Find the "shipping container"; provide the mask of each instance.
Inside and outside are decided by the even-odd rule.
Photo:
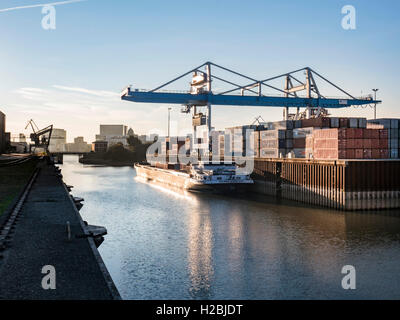
[[[331,117],[330,120],[330,127],[333,128],[339,128],[339,118],[337,117]]]
[[[287,152],[287,150],[286,149],[270,148],[260,148],[260,157],[263,158],[282,158],[286,156]]]

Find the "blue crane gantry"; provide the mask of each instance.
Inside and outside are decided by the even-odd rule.
[[[211,62],[207,62],[175,78],[152,90],[135,89],[129,86],[121,94],[121,99],[134,102],[149,103],[179,104],[184,106],[183,112],[189,113],[194,108],[194,118],[197,114],[196,111],[198,107],[207,107],[207,114],[206,123],[201,123],[193,126],[206,125],[211,132],[211,105],[251,106],[268,107],[285,107],[285,120],[290,118],[295,119],[315,117],[327,114],[327,108],[341,108],[353,106],[375,105],[382,102],[371,97],[356,98],[337,86],[315,71],[307,67],[262,80],[258,80]],[[180,92],[165,91],[161,89],[192,73],[190,91]],[[341,92],[344,96],[340,98],[329,98],[322,95],[316,82],[317,77]],[[215,75],[211,72],[211,68],[218,69],[251,82],[246,85],[242,85]],[[231,87],[223,92],[212,92],[212,81],[219,81]],[[284,88],[280,89],[270,83],[280,78],[284,78]],[[275,95],[267,95],[262,92],[265,87],[280,92],[281,96]],[[303,72],[305,76],[305,81],[298,80],[296,73]],[[297,113],[290,115],[288,110],[292,107],[297,108]],[[301,91],[306,91],[301,97],[297,94]],[[300,113],[300,108],[305,108],[304,112]]]

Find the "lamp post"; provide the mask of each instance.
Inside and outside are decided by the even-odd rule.
[[[170,136],[170,112],[172,108],[170,106],[168,109],[168,139]]]
[[[380,89],[375,88],[377,89],[372,89],[373,92],[374,90],[374,100],[376,101],[376,92]],[[376,103],[374,105],[374,119],[376,119]]]

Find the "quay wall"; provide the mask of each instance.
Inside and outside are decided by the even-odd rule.
[[[252,191],[285,199],[293,200],[309,204],[343,210],[364,210],[400,208],[400,160],[321,160],[299,159],[267,159],[255,158],[253,176],[255,182],[253,186]]]

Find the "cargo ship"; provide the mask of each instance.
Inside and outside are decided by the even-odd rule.
[[[248,174],[238,174],[236,165],[232,164],[205,164],[200,162],[199,164],[186,166],[186,169],[178,169],[160,168],[152,166],[148,164],[135,164],[137,176],[145,179],[148,181],[152,181],[164,184],[173,187],[195,192],[211,192],[222,193],[235,191],[236,192],[240,192],[245,191],[246,186],[253,184],[253,181]]]

